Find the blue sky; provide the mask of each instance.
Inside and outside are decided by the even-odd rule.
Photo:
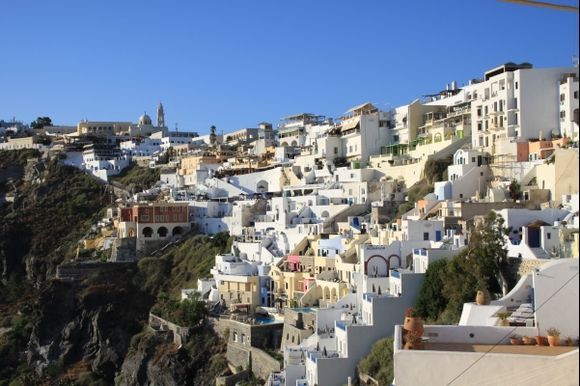
[[[537,67],[572,65],[572,56],[578,54],[578,14],[488,0],[342,1],[338,0],[248,1],[83,1],[73,0],[36,1],[20,0],[0,2],[0,119],[16,118],[28,122],[39,116],[49,115],[56,124],[76,124],[80,119],[134,121],[146,110],[154,119],[157,102],[164,101],[168,126],[203,133],[213,124],[225,131],[254,126],[263,120],[277,124],[281,117],[304,111],[336,117],[356,104],[369,101],[384,109],[407,103],[422,95],[440,91],[453,79],[461,85],[472,78],[481,77],[485,70],[508,61],[533,63]],[[576,0],[558,0],[562,3],[578,5]]]

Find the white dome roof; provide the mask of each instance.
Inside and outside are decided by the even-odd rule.
[[[151,125],[152,123],[152,121],[150,117],[145,113],[139,117],[139,125]]]

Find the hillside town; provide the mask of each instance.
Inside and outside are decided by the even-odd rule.
[[[159,102],[154,119],[144,112],[135,122],[81,120],[76,126],[57,125],[48,120],[34,128],[16,120],[0,121],[0,151],[36,150],[45,158],[76,168],[93,177],[111,195],[106,214],[79,242],[78,256],[57,266],[57,280],[75,281],[178,249],[189,238],[203,234],[211,238],[226,233],[233,239],[230,250],[211,257],[215,263],[189,288],[181,288],[181,300],[202,301],[208,311],[208,323],[226,339],[229,374],[216,378],[216,385],[234,385],[254,377],[269,386],[335,386],[380,383],[360,365],[380,339],[392,338],[393,385],[485,384],[502,385],[537,384],[573,384],[578,381],[579,291],[579,66],[544,68],[510,62],[488,69],[468,80],[454,81],[402,105],[384,110],[369,102],[344,107],[344,114],[333,118],[313,112],[290,112],[277,123],[261,122],[252,127],[228,130],[212,126],[194,132],[167,128],[165,106]],[[453,261],[485,258],[489,258],[490,266],[482,264],[481,279],[470,290],[478,296],[457,305],[459,321],[416,315],[435,270]],[[191,327],[150,311],[149,328],[158,333],[169,331],[177,348],[186,343]],[[142,189],[121,184],[119,178],[136,169],[157,172],[158,180]],[[1,203],[16,202],[14,192],[0,192]],[[30,175],[35,176],[35,161],[30,160]],[[482,285],[497,282],[497,289]],[[457,263],[457,276],[465,268]]]

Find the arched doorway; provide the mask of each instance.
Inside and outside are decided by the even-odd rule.
[[[167,237],[168,231],[168,229],[166,227],[162,226],[157,231],[158,236],[163,238]]]
[[[258,182],[256,186],[256,192],[259,193],[264,193],[268,192],[268,190],[269,186],[267,181],[262,180]]]
[[[328,287],[325,287],[323,292],[324,296],[323,295],[324,300],[329,300],[330,298],[330,291]]]
[[[153,229],[149,227],[145,227],[142,232],[142,233],[145,238],[148,238],[152,237],[153,233]]]
[[[384,257],[380,255],[372,255],[365,263],[365,274],[369,276],[384,277],[388,275],[389,265],[388,261]]]
[[[173,236],[182,235],[183,233],[183,228],[181,226],[177,226],[173,228],[172,233]]]

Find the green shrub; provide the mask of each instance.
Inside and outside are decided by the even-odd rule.
[[[393,346],[394,338],[388,337],[377,341],[373,346],[369,355],[364,358],[358,363],[358,372],[369,375],[379,382],[380,385],[390,385],[392,382],[394,377],[393,360]]]

